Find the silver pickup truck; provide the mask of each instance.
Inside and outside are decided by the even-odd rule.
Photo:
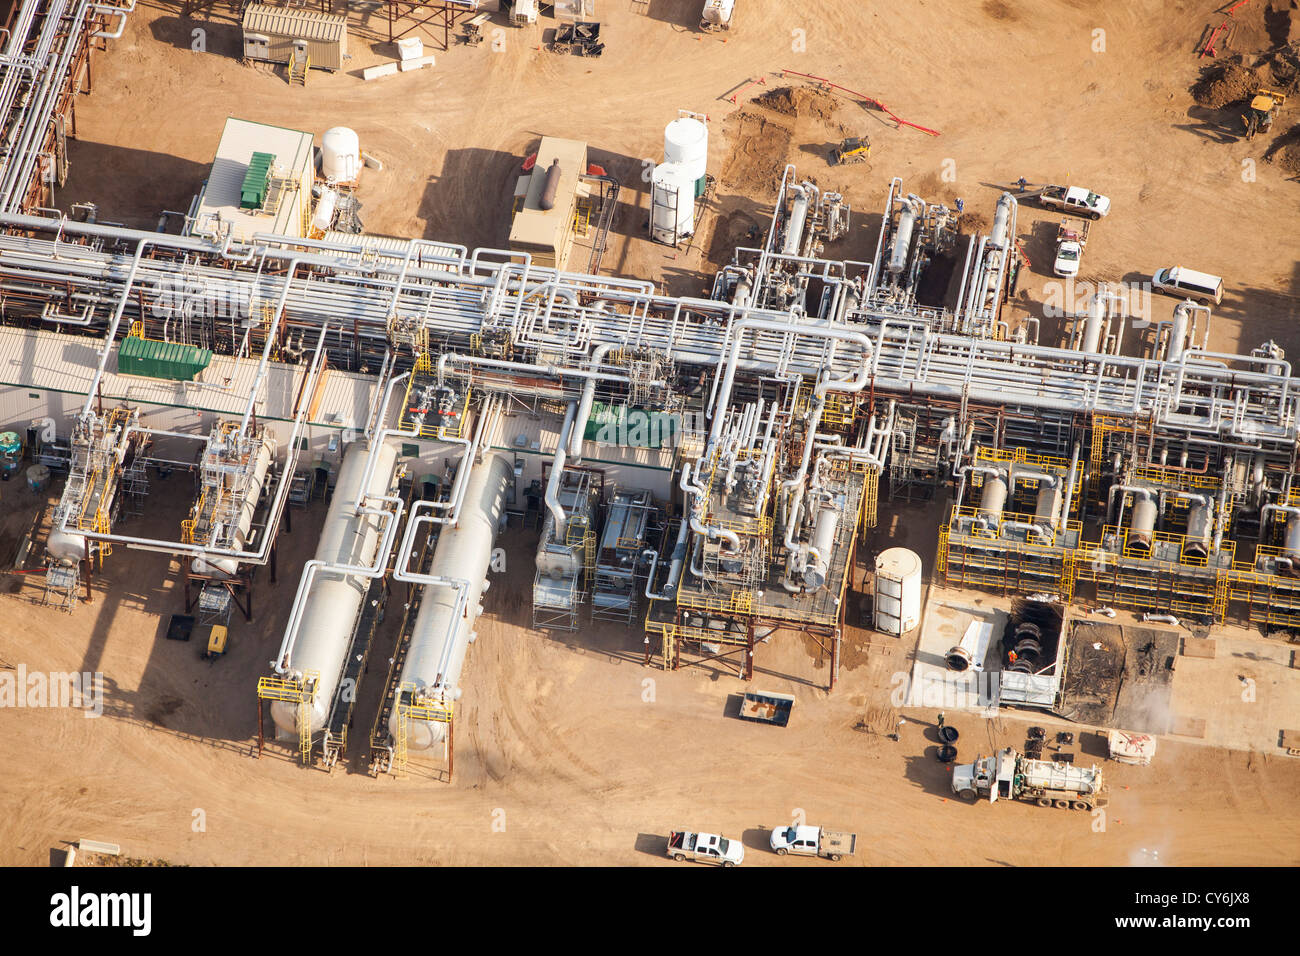
[[[688,860],[716,864],[725,867],[733,867],[742,862],[744,857],[744,847],[737,841],[727,839],[719,835],[684,831],[671,831],[668,841],[666,852],[668,856],[679,862]]]
[[[1110,210],[1110,202],[1109,198],[1082,187],[1071,187],[1055,185],[1048,185],[1042,189],[1039,195],[1039,201],[1042,206],[1080,215],[1095,220],[1106,216]]]

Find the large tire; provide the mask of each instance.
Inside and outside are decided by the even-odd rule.
[[[1075,810],[1087,810],[1091,809],[1091,805],[1084,801],[1073,801],[1071,804],[1071,808]]]
[[[785,856],[788,852],[788,848],[779,848],[775,851],[778,856]]]
[[[1089,218],[1094,221],[1101,219],[1101,214],[1098,212],[1090,213]]]
[[[724,861],[722,865],[725,868],[733,868],[736,864],[732,861]]]
[[[1062,809],[1066,809],[1070,807],[1070,802],[1066,800],[1062,799],[1058,799],[1054,801],[1054,807]]]
[[[834,862],[840,862],[843,857],[839,854],[831,854],[830,859]]]
[[[960,791],[959,796],[962,800],[973,804],[977,799],[977,794],[975,790],[967,788]]]
[[[1037,805],[1041,807],[1049,807],[1053,804],[1050,798],[1043,796],[1039,796],[1036,800]]]
[[[686,858],[685,858],[684,854],[679,854],[674,855],[674,860],[678,862],[684,862]]]

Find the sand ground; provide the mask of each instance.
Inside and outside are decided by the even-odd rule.
[[[1212,345],[1230,350],[1272,337],[1293,344],[1300,283],[1290,232],[1300,188],[1262,159],[1269,141],[1228,141],[1189,96],[1205,13],[1194,3],[921,2],[886,5],[810,0],[799,13],[774,0],[749,0],[728,40],[694,33],[697,0],[653,0],[648,18],[610,1],[600,12],[609,45],[597,61],[536,50],[544,32],[502,29],[503,50],[452,48],[431,69],[363,84],[359,69],[392,56],[377,16],[354,30],[350,68],[291,89],[280,71],[238,63],[238,29],[224,4],[191,25],[170,5],[142,2],[107,56],[96,59],[95,92],[79,102],[71,178],[59,201],[98,200],[102,218],[152,228],[161,209],[184,209],[200,184],[228,114],[314,131],[351,125],[386,168],[367,172],[360,194],[369,231],[502,246],[515,166],[541,134],[580,138],[627,187],[607,270],[656,279],[673,292],[697,292],[751,226],[764,226],[783,163],[850,197],[855,229],[830,255],[869,260],[890,176],[927,198],[961,197],[990,216],[999,190],[1018,177],[1086,185],[1112,196],[1114,213],[1097,227],[1084,259],[1084,279],[1123,279],[1176,263],[1223,274],[1231,291],[1216,314]],[[698,668],[669,673],[641,666],[640,635],[604,625],[557,637],[528,628],[532,537],[511,531],[507,579],[492,589],[465,674],[453,781],[371,779],[360,754],[331,776],[298,767],[282,749],[255,760],[255,683],[277,648],[300,567],[313,550],[323,510],[317,505],[281,542],[278,586],[259,576],[255,622],[234,627],[232,653],[213,665],[199,660],[196,646],[162,639],[167,619],[182,607],[176,568],[161,556],[117,552],[94,583],[94,601],[66,614],[30,604],[34,581],[12,578],[1,600],[0,660],[36,671],[102,670],[108,694],[103,718],[53,708],[0,711],[0,863],[43,864],[58,841],[83,837],[119,842],[130,855],[197,864],[362,863],[655,864],[669,828],[715,829],[744,839],[753,862],[768,863],[765,829],[803,810],[808,820],[857,830],[861,864],[1294,864],[1300,861],[1300,760],[1165,740],[1152,768],[1106,766],[1115,798],[1104,820],[1025,805],[966,806],[950,798],[927,712],[910,712],[899,743],[889,741],[891,678],[910,669],[911,645],[850,627],[840,685],[826,694],[826,664],[802,635],[782,634],[760,650],[755,685],[798,695],[794,721],[782,731],[729,718],[739,680]],[[660,156],[663,126],[681,108],[709,113],[717,199],[690,251],[670,251],[640,239],[648,202],[639,171]],[[731,91],[784,68],[830,77],[942,135],[897,128],[847,99],[830,117],[771,115]],[[1023,206],[1019,233],[1034,268],[1016,308],[1038,315],[1048,279],[1039,214]],[[1021,740],[1029,720],[960,718],[962,757]],[[397,614],[390,614],[359,697],[356,740],[372,720]],[[889,518],[875,538],[934,553],[934,522]],[[873,137],[870,164],[831,169],[825,152],[847,129]],[[176,526],[190,501],[181,477],[142,525]],[[7,537],[41,509],[27,491],[6,486]],[[207,52],[191,51],[193,26],[206,28]]]

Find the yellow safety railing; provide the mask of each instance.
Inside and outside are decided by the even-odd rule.
[[[1011,449],[997,449],[981,446],[976,448],[975,461],[1009,462],[1029,464],[1044,468],[1054,468],[1059,469],[1063,472],[1068,472],[1070,461],[1064,458],[1034,454],[1030,454],[1024,447],[1018,447]]]
[[[1201,490],[1218,491],[1222,485],[1222,478],[1215,476],[1189,473],[1161,466],[1147,465],[1134,470],[1133,477],[1136,482],[1157,485],[1163,488],[1183,490]]]
[[[297,708],[297,719],[301,762],[305,765],[310,761],[312,734],[312,706],[319,680],[319,673],[315,671],[305,672],[302,682],[291,678],[267,677],[258,678],[257,693],[260,700],[280,701],[295,704]]]
[[[395,741],[394,764],[394,772],[405,773],[409,759],[409,727],[412,720],[419,720],[450,724],[453,719],[453,705],[449,702],[438,700],[415,702],[416,685],[410,681],[400,684],[397,693],[397,732]]]

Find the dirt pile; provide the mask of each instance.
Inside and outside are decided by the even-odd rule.
[[[840,105],[840,101],[833,95],[824,91],[806,87],[783,87],[775,89],[756,98],[755,102],[767,109],[786,115],[805,118],[809,117],[829,121]]]
[[[728,188],[745,195],[770,195],[780,184],[793,134],[785,122],[757,111],[746,111],[728,117],[726,124],[728,138],[733,144],[732,151],[723,167],[721,179]]]
[[[1261,85],[1261,77],[1256,70],[1245,65],[1243,57],[1239,56],[1207,68],[1191,91],[1197,105],[1213,109],[1221,109],[1243,99]]]
[[[990,224],[987,216],[981,212],[968,210],[957,218],[957,226],[959,234],[971,235],[987,231]]]
[[[1278,138],[1269,154],[1268,158],[1288,173],[1294,176],[1300,176],[1300,123],[1290,129],[1285,135]]]

